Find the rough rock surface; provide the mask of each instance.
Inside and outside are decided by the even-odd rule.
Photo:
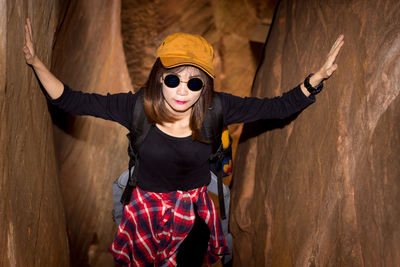
[[[333,42],[340,33],[345,34],[345,43],[337,60],[340,69],[325,84],[325,89],[317,98],[317,102],[303,112],[293,121],[267,121],[259,124],[245,125],[241,144],[237,152],[235,174],[233,181],[233,211],[231,227],[235,240],[234,266],[400,266],[400,260],[400,191],[400,171],[398,164],[400,157],[399,127],[400,57],[400,2],[367,0],[324,2],[312,0],[288,0],[281,3],[266,46],[264,61],[257,75],[253,90],[254,96],[274,96],[301,82],[307,74],[320,67]]]
[[[49,65],[52,53],[52,46],[58,21],[59,10],[55,1],[20,1],[0,1],[0,139],[0,266],[69,266],[69,252],[66,229],[66,223],[60,190],[53,138],[53,133],[51,119],[45,99],[33,72],[25,63],[22,51],[25,17],[31,17],[34,26],[33,33],[35,37],[37,46],[37,52],[46,64]]]
[[[116,123],[86,116],[75,116],[54,112],[55,121],[57,125],[55,132],[57,154],[60,165],[60,177],[66,212],[71,255],[71,265],[76,266],[113,266],[113,260],[108,248],[112,243],[116,227],[112,219],[112,183],[128,165],[126,129]],[[66,14],[57,36],[57,41],[54,49],[53,68],[56,75],[73,89],[103,94],[132,91],[132,88],[124,57],[120,29],[120,1],[114,1],[84,0],[86,1],[72,1],[68,4]]]

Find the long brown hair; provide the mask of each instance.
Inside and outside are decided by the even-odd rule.
[[[167,71],[179,72],[183,66],[171,69],[167,69],[162,65],[161,61],[158,57],[153,66],[148,79],[144,87],[144,110],[150,123],[154,125],[155,123],[162,124],[165,122],[173,122],[177,119],[168,111],[164,101],[162,90],[162,82],[161,84],[162,75]],[[214,93],[214,83],[212,78],[203,71],[199,69],[201,78],[204,82],[204,86],[202,90],[199,98],[193,106],[192,108],[189,125],[192,132],[192,139],[202,142],[206,142],[201,135],[201,127],[206,115],[206,113],[211,104]]]

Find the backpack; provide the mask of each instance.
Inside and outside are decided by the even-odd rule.
[[[223,185],[222,178],[231,174],[232,170],[232,147],[231,149],[232,140],[227,129],[223,130],[222,105],[219,95],[215,94],[211,105],[202,126],[201,133],[204,138],[212,143],[214,152],[210,157],[210,170],[217,176],[217,187],[220,210],[222,220],[226,220],[226,212],[224,200]],[[136,187],[139,165],[138,151],[141,144],[144,140],[148,132],[152,126],[148,121],[144,111],[143,102],[143,91],[142,89],[137,92],[138,96],[134,108],[132,126],[132,131],[127,134],[129,141],[128,152],[129,156],[128,179],[120,200],[120,202],[123,206],[129,203],[133,189]],[[117,208],[122,210],[122,206]],[[114,207],[115,210],[115,202]]]

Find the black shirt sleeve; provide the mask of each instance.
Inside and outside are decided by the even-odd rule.
[[[247,123],[262,119],[280,119],[288,117],[293,114],[302,110],[314,102],[315,102],[315,95],[308,97],[301,91],[300,85],[280,96],[272,98],[240,97],[225,93],[218,93],[221,95],[224,124],[226,126],[230,124],[243,122]]]
[[[130,130],[131,126],[134,107],[137,96],[131,92],[127,93],[123,93],[102,95],[93,93],[85,93],[78,91],[71,90],[67,85],[64,85],[64,90],[61,96],[56,99],[49,99],[50,103],[56,106],[62,110],[77,115],[89,115],[117,122],[124,126]]]

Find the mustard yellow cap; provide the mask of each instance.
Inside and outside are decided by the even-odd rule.
[[[214,51],[212,46],[202,36],[183,33],[175,33],[167,36],[158,48],[157,51],[157,57],[159,57],[162,63],[165,68],[171,68],[184,65],[191,65],[200,68],[213,78],[215,78],[214,67]]]

